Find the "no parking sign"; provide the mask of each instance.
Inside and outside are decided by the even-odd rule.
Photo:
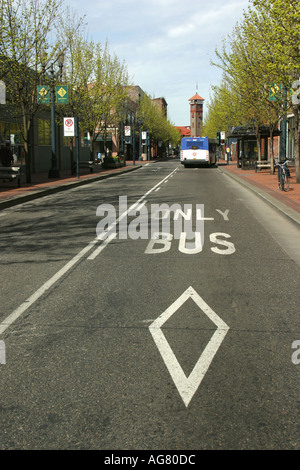
[[[73,136],[75,135],[74,128],[74,118],[72,117],[66,117],[68,118],[64,118],[64,135],[65,137],[69,136]]]

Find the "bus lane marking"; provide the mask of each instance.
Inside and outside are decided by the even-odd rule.
[[[229,209],[225,210],[224,212],[219,209],[216,209],[217,212],[221,215],[222,215],[225,221],[229,221],[228,215],[229,211]]]
[[[190,287],[149,326],[149,330],[167,368],[180,395],[186,407],[188,407],[194,395],[198,389],[213,359],[225,337],[229,329],[229,327],[205,302],[192,287]],[[175,355],[162,330],[162,327],[173,314],[190,298],[194,301],[201,311],[216,325],[216,329],[189,376],[186,376]]]

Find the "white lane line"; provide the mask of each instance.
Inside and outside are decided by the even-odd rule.
[[[94,260],[105,248],[115,237],[116,239],[116,233],[112,233],[114,234],[109,235],[97,249],[86,259],[88,260]]]
[[[66,273],[77,263],[78,263],[89,250],[91,250],[98,241],[96,237],[93,241],[92,241],[76,255],[62,268],[53,276],[47,281],[36,291],[6,318],[0,325],[0,335],[28,309],[35,302],[48,290]]]
[[[95,239],[88,243],[88,245],[84,248],[77,254],[62,268],[27,299],[0,323],[0,335],[4,333],[8,327],[12,325],[27,309],[31,306],[48,290],[65,274],[87,254],[99,241],[98,236]],[[130,207],[128,211],[132,211],[134,207],[139,205],[148,195],[166,179],[176,171],[176,168],[173,172],[152,188],[141,197],[134,205]],[[101,251],[105,248],[105,246],[112,240],[108,240],[106,244]],[[119,220],[123,218],[123,213]]]
[[[160,185],[173,175],[177,170],[176,168],[168,175],[147,192],[139,199],[117,219],[106,229],[105,233],[99,235],[98,238],[101,240],[102,235],[106,235],[119,223],[126,217],[130,214],[129,213],[141,206],[141,204],[146,198],[150,194],[154,191],[160,190]],[[116,236],[111,237],[110,234],[105,240],[106,242],[102,249],[98,248],[86,259],[90,260],[94,260],[98,254],[100,254],[103,250]]]
[[[211,309],[191,286],[185,292],[152,323],[149,327],[150,332],[167,368],[186,407],[187,407],[198,388],[223,340],[229,329],[228,325]],[[161,328],[167,321],[190,297],[193,300],[202,312],[208,316],[211,321],[215,324],[217,328],[197,362],[189,376],[186,376],[164,334]]]
[[[103,242],[87,259],[88,260],[94,260],[105,248],[112,240],[116,238],[117,234],[113,233],[107,237]],[[122,215],[119,220],[120,222],[125,216],[126,215],[130,215],[131,212],[135,209],[139,212],[146,203],[146,201],[145,201],[139,205],[136,203],[133,205],[123,214]],[[115,223],[110,225],[108,231],[112,229],[117,223],[116,221]]]

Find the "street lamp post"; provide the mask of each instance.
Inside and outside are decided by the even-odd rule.
[[[143,111],[142,117],[140,117],[138,121],[139,125],[139,161],[143,160],[142,159],[142,127],[144,123],[145,118],[144,117],[144,113]]]
[[[150,161],[150,132],[148,129],[147,134],[147,160]]]
[[[125,131],[124,126],[125,128],[126,114],[126,110],[125,106],[122,106],[120,117],[120,126],[119,124],[120,139],[119,143],[120,149],[120,155],[123,160],[124,164],[125,165],[126,165],[125,156]]]
[[[59,53],[57,60],[59,66],[59,70],[57,74],[55,74],[54,67],[54,63],[52,63],[50,68],[51,80],[51,167],[48,174],[48,178],[59,178],[60,174],[57,162],[56,147],[56,137],[55,114],[55,82],[56,78],[62,79],[62,72],[64,60],[64,53]]]
[[[135,114],[133,119],[132,134],[132,138],[133,140],[132,139],[133,151],[133,165],[135,165]]]
[[[139,128],[139,151],[138,160],[141,161],[142,157],[142,123],[141,119],[138,120]]]

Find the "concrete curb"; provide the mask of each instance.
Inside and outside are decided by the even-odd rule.
[[[114,171],[110,173],[96,175],[96,176],[83,179],[69,183],[65,183],[55,185],[51,187],[44,189],[34,190],[28,194],[20,195],[8,200],[0,201],[0,210],[30,201],[52,194],[64,191],[80,186],[92,183],[99,180],[108,178],[131,172],[138,169],[143,167],[143,165],[136,165],[125,170],[123,169]]]
[[[228,171],[224,170],[219,166],[218,168],[222,173],[227,175],[233,179],[237,182],[246,187],[271,206],[287,217],[291,221],[299,227],[300,223],[300,214],[296,211],[261,189],[255,186],[233,174]]]

